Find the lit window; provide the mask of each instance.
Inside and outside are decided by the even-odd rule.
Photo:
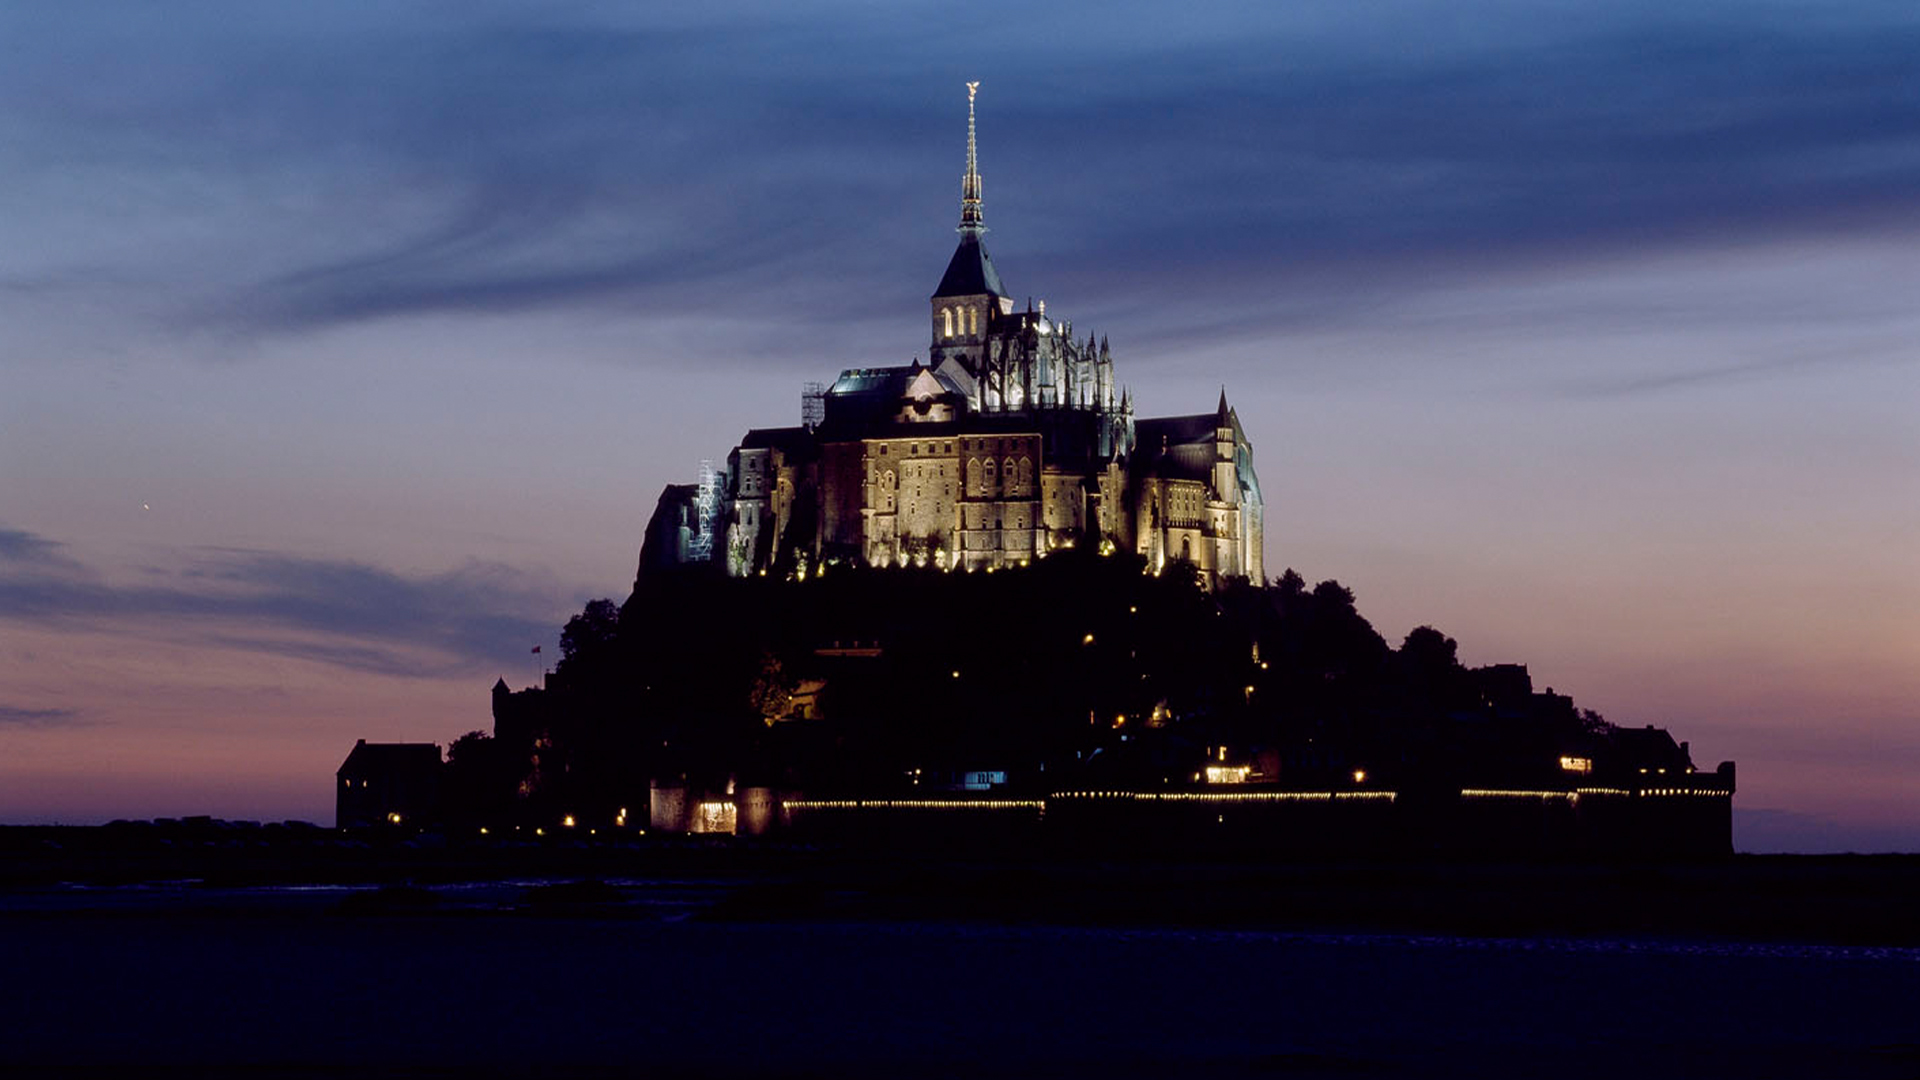
[[[1582,774],[1592,773],[1593,763],[1590,758],[1575,756],[1560,756],[1559,761],[1560,767],[1563,771]]]

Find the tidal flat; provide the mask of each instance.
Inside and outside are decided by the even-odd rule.
[[[18,859],[0,904],[0,1015],[7,1019],[0,1061],[10,1075],[312,1076],[1043,1077],[1441,1076],[1912,1077],[1920,1074],[1920,944],[1910,940],[1914,859],[1733,859],[1707,864],[1619,865],[1316,864],[1291,866],[1078,864],[851,858],[716,845],[463,851],[351,850],[354,871],[319,859],[307,875],[257,863],[244,875],[201,848],[157,869],[190,874],[28,880]]]
[[[213,905],[15,912],[0,920],[0,1010],[10,1031],[1,1055],[11,1075],[576,1076],[786,1077],[899,1076],[1516,1076],[1910,1077],[1920,1071],[1920,951],[1902,948],[1703,942],[1666,938],[1519,938],[1022,924],[986,920],[708,921],[670,902],[650,917],[599,917],[587,902],[540,912],[454,908],[429,914],[353,913],[330,888],[293,897],[215,895]]]

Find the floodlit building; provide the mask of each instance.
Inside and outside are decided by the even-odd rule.
[[[1061,548],[1090,544],[1143,554],[1155,568],[1184,559],[1213,577],[1263,579],[1263,502],[1247,436],[1223,389],[1212,412],[1136,420],[1132,394],[1117,381],[1111,347],[1038,303],[1016,304],[987,251],[973,108],[974,84],[969,84],[968,139],[957,246],[929,300],[930,342],[926,359],[899,366],[847,369],[831,385],[809,384],[798,426],[750,430],[720,468],[704,464],[699,484],[668,486],[657,505],[642,552],[641,570],[713,562],[732,575],[796,573],[835,562],[974,570],[1021,564]]]

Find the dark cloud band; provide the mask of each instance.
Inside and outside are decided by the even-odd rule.
[[[306,558],[273,553],[202,549],[182,566],[161,572],[171,580],[162,585],[110,583],[74,560],[0,562],[0,620],[47,625],[112,626],[125,631],[158,630],[172,638],[296,657],[373,673],[427,676],[479,671],[523,661],[528,642],[545,639],[565,616],[567,602],[530,576],[496,564],[472,563],[438,575],[408,576],[360,562]],[[58,546],[27,531],[0,532],[0,555],[9,550],[48,551]]]

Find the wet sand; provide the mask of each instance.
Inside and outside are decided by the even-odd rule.
[[[0,920],[0,1008],[8,1033],[1,1056],[13,1076],[105,1070],[123,1075],[470,1076],[1438,1076],[1910,1077],[1920,1073],[1920,952],[1904,949],[1772,945],[1637,938],[1469,937],[1067,926],[979,921],[708,921],[673,905],[596,915],[592,902],[498,907],[471,895],[431,914],[352,914],[336,892],[276,896],[213,894],[208,905],[15,909]]]
[[[687,840],[463,844],[299,831],[274,836],[214,829],[159,844],[150,832],[0,830],[0,1070],[10,1075],[603,1077],[1086,1076],[1917,1077],[1920,1063],[1920,859],[1766,857],[1687,864],[1229,863],[1160,864],[881,856]]]

